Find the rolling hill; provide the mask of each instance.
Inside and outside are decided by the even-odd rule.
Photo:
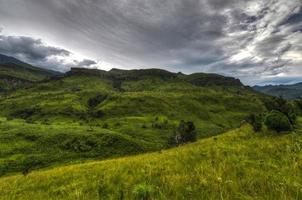
[[[28,88],[21,88],[0,98],[0,119],[0,174],[4,175],[21,171],[28,167],[34,169],[75,162],[81,162],[91,159],[103,159],[160,150],[170,148],[175,131],[181,120],[192,121],[196,128],[199,138],[205,138],[222,133],[228,130],[238,127],[244,119],[252,113],[261,113],[266,109],[263,102],[263,97],[248,87],[243,86],[240,81],[233,78],[210,74],[197,74],[187,75],[156,69],[134,70],[123,70],[115,69],[108,71],[75,68],[61,77],[40,82]]]
[[[302,96],[302,83],[296,83],[298,84],[288,85],[278,85],[272,86],[274,85],[260,86],[254,86],[253,89],[254,89],[265,94],[278,97],[282,97],[286,99],[300,99]]]
[[[46,79],[60,74],[61,73],[57,72],[40,68],[36,67],[33,66],[23,62],[15,58],[7,56],[0,54],[0,91],[6,91],[11,89],[15,89],[19,87],[23,87],[32,85],[32,83]]]
[[[265,130],[260,133],[254,133],[249,125],[243,125],[242,127],[218,136],[200,140],[195,143],[167,150],[142,155],[67,166],[33,172],[26,176],[18,175],[0,178],[0,199],[42,199],[176,199],[272,199],[276,200],[291,199],[302,199],[302,169],[301,154],[302,140],[301,127],[294,132],[278,136]]]
[[[52,74],[20,63],[4,64],[17,66],[16,71],[11,67],[1,72],[21,81],[21,85],[0,96],[0,199],[170,199],[298,199],[302,197],[301,183],[302,165],[300,161],[302,145],[302,119],[299,118],[292,131],[280,133],[268,130],[266,126],[258,133],[245,121],[249,115],[262,116],[276,107],[291,117],[299,112],[291,112],[295,103],[263,95],[244,85],[237,79],[214,74],[196,73],[187,75],[158,69],[125,70],[115,69],[108,71],[94,69],[72,68],[69,72],[51,79]],[[176,146],[175,134],[181,127],[181,122],[190,122],[198,139],[195,143]],[[30,83],[24,87],[26,80]]]

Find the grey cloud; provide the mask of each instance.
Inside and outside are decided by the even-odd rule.
[[[78,67],[87,66],[94,65],[98,63],[92,60],[91,60],[86,59],[78,63]]]
[[[34,65],[39,65],[39,66],[51,68],[56,70],[63,71],[67,70],[71,67],[82,67],[89,66],[97,64],[95,61],[87,59],[81,60],[80,61],[76,60],[73,61],[72,64],[64,62],[64,58],[67,58],[72,55],[72,53],[64,49],[46,45],[41,39],[35,39],[30,37],[18,36],[12,36],[0,35],[0,53],[18,58],[23,61],[27,62]],[[60,60],[56,59],[52,57],[58,57],[56,56],[62,57]]]
[[[81,68],[86,67],[88,67],[93,66],[97,64],[97,62],[92,60],[87,59],[83,59],[85,60],[79,61],[74,60],[74,63],[70,64],[67,64],[68,69],[69,68],[76,67],[83,67]]]
[[[42,43],[42,41],[38,39],[34,39],[30,37],[16,36],[8,36],[0,35],[0,53],[7,54],[14,56],[21,57],[34,62],[39,61],[45,61],[48,57],[60,55],[61,56],[69,56],[71,52],[59,48],[48,46]]]

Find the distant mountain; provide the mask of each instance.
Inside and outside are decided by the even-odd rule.
[[[153,68],[149,69],[145,69],[123,70],[114,68],[109,71],[94,69],[76,68],[72,68],[67,74],[68,76],[73,75],[92,75],[111,80],[116,82],[131,81],[136,81],[141,80],[147,78],[155,78],[163,80],[177,79],[182,80],[196,86],[237,86],[242,87],[244,86],[239,80],[232,77],[226,77],[221,75],[215,74],[199,73],[195,73],[187,75],[180,73],[175,73],[160,69]]]
[[[43,80],[44,79],[60,74],[61,73],[57,72],[40,68],[31,65],[21,61],[15,58],[0,54],[0,91],[12,89],[22,86],[26,86],[29,85],[34,82]]]
[[[261,92],[268,95],[280,97],[281,96],[286,99],[297,99],[302,97],[302,82],[300,83],[299,83],[291,85],[279,85],[273,86],[275,85],[259,86],[254,86],[253,89],[257,91]]]
[[[27,64],[13,57],[8,56],[1,54],[0,55],[0,64],[10,64],[8,63],[19,65],[25,65]]]

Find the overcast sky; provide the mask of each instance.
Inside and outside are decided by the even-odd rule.
[[[96,67],[107,70],[113,67],[128,69],[139,68],[161,68],[176,72],[181,71],[185,73],[202,72],[211,72],[240,78],[244,84],[294,83],[302,80],[302,0],[296,0],[0,0],[0,53],[16,57],[32,64],[56,70],[65,71],[73,67]]]

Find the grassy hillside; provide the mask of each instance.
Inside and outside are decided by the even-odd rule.
[[[253,87],[255,90],[263,93],[269,95],[279,97],[281,96],[286,99],[300,99],[302,96],[302,83],[296,83],[298,84],[288,85],[278,85],[274,86],[270,85],[266,86],[257,86]]]
[[[211,76],[207,77],[203,74],[196,75],[187,82],[185,75],[172,73],[157,69],[124,71],[115,69],[109,72],[94,70],[82,70],[72,71],[62,78],[43,82],[26,89],[20,89],[9,94],[3,95],[0,99],[0,115],[2,119],[0,125],[0,155],[0,174],[4,175],[8,173],[21,172],[24,168],[29,167],[33,169],[75,161],[78,162],[87,159],[100,159],[158,150],[171,147],[170,141],[180,120],[193,121],[196,127],[199,139],[215,135],[239,126],[242,120],[252,113],[262,113],[265,109],[258,95],[246,87],[230,78],[219,77],[221,83],[224,79],[232,85],[225,87],[218,85],[214,85]],[[197,85],[190,82],[199,80]],[[204,87],[201,80],[206,80]]]
[[[62,164],[74,161],[80,162],[91,158],[100,159],[111,157],[124,156],[126,155],[155,150],[161,148],[160,144],[164,142],[164,138],[156,138],[149,142],[146,135],[146,140],[140,140],[131,136],[107,129],[103,129],[99,127],[94,127],[74,125],[52,125],[32,124],[26,123],[21,120],[15,120],[7,121],[1,118],[0,125],[0,142],[1,146],[0,155],[0,176],[12,172],[21,172],[27,168],[34,169],[56,164]]]
[[[0,54],[0,91],[5,91],[18,88],[32,85],[34,82],[43,80],[44,79],[60,74],[60,73],[32,66],[28,64],[14,58],[3,55]]]
[[[196,143],[168,150],[143,155],[68,166],[33,172],[26,176],[18,175],[0,178],[0,199],[123,199],[275,199],[302,199],[302,164],[301,160],[302,138],[301,129],[291,133],[279,135],[265,131],[260,133],[254,133],[251,127],[246,125],[240,128],[218,136],[200,140]]]

